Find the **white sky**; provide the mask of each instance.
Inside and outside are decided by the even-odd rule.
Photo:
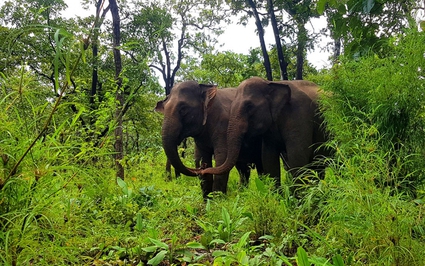
[[[247,54],[250,48],[260,47],[258,35],[253,31],[256,29],[254,19],[247,26],[232,24],[227,26],[223,35],[218,38],[219,42],[224,44],[222,50],[231,50],[237,53]],[[308,52],[307,57],[308,61],[317,68],[329,67],[330,63],[328,59],[330,53],[321,51],[320,47],[318,47],[312,52]],[[317,32],[322,28],[326,27],[326,23],[325,19],[315,19],[312,23],[307,25],[308,30],[313,31],[312,24],[314,24],[314,31]],[[272,29],[270,26],[265,29],[265,36],[264,36],[266,44],[274,44],[275,42]],[[320,45],[325,45],[330,39],[323,39]]]
[[[247,54],[250,48],[258,47],[260,46],[258,37],[254,31],[255,27],[253,19],[246,27],[242,25],[232,24],[227,26],[223,35],[218,38],[219,42],[224,46],[219,50],[230,50],[237,53]],[[317,68],[329,67],[330,63],[328,59],[330,53],[321,51],[320,47],[316,47],[315,51],[307,53],[307,60]],[[63,14],[68,17],[71,17],[76,14],[82,17],[91,15],[95,11],[89,11],[82,9],[80,1],[74,0],[65,0],[68,6],[68,10]],[[307,25],[307,28],[311,31],[314,23],[314,31],[318,32],[321,28],[326,27],[326,21],[323,19],[315,19],[313,23]],[[266,44],[274,43],[274,36],[271,27],[265,29],[265,38]],[[322,40],[320,45],[324,45],[329,40]],[[4,0],[0,0],[1,3]]]

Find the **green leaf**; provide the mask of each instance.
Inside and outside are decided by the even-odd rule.
[[[213,252],[212,255],[214,257],[219,257],[228,256],[230,253],[226,251],[218,250],[217,250]]]
[[[141,249],[144,251],[150,253],[154,252],[158,249],[157,248],[156,246],[148,246],[150,247],[145,247]]]
[[[237,256],[237,260],[240,264],[241,265],[249,265],[249,255],[248,257],[245,250],[240,250],[242,251],[238,252],[236,256]]]
[[[243,215],[242,216],[246,217],[252,220],[254,220],[254,217],[252,213],[250,212],[245,212],[241,214]]]
[[[82,40],[80,43],[79,41],[79,45],[81,56],[82,62],[85,63],[86,63],[86,53],[84,47],[84,43]]]
[[[156,255],[156,256],[148,261],[147,264],[152,265],[157,265],[162,262],[165,257],[165,255],[166,255],[168,251],[163,250],[161,251],[157,254]]]
[[[206,249],[205,246],[200,243],[196,242],[190,242],[185,245],[189,248],[198,249]]]
[[[117,183],[119,187],[123,189],[126,188],[127,188],[127,184],[126,183],[123,179],[119,178],[117,178]]]
[[[237,247],[241,249],[245,246],[246,246],[248,242],[248,238],[249,238],[251,232],[246,232],[240,239],[236,245]]]
[[[297,255],[296,259],[297,263],[298,266],[309,266],[311,265],[308,259],[308,256],[306,252],[302,247],[298,247],[297,251]]]
[[[222,207],[222,217],[224,224],[227,229],[229,229],[231,223],[230,216],[229,212],[228,211],[225,207]]]
[[[336,255],[332,257],[333,266],[344,266],[344,262],[341,255],[339,254]]]
[[[214,239],[210,242],[210,246],[212,244],[226,244],[226,242],[224,240],[220,239]]]
[[[317,3],[316,9],[319,14],[322,15],[323,15],[323,14],[325,10],[326,5],[328,1],[326,0],[319,0]]]
[[[151,238],[149,238],[149,239],[155,246],[163,249],[168,250],[169,248],[167,244],[161,241]]]
[[[366,13],[370,13],[370,12],[374,6],[375,4],[375,0],[364,0],[363,3],[363,11]]]
[[[420,28],[423,29],[421,30],[425,32],[425,20],[421,20],[423,21],[420,21]]]
[[[257,178],[255,180],[256,187],[259,192],[264,194],[267,193],[267,189],[264,183],[261,179]]]
[[[140,232],[141,231],[143,230],[143,222],[142,215],[141,213],[137,213],[136,218],[136,222],[135,229]]]

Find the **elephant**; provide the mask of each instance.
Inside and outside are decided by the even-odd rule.
[[[225,161],[227,153],[227,130],[231,103],[234,99],[236,94],[236,88],[231,88],[219,89],[214,85],[199,84],[195,81],[185,81],[175,85],[165,100],[158,102],[155,110],[164,114],[164,118],[162,126],[162,139],[164,151],[174,168],[182,174],[189,176],[198,176],[196,170],[185,166],[182,162],[177,151],[177,146],[184,138],[193,137],[201,162],[204,167],[212,167],[212,157],[214,156],[216,167]],[[236,159],[234,163],[238,169],[242,184],[247,184],[250,172],[250,164],[255,164],[258,172],[262,174],[261,151],[261,138],[253,138],[248,142],[241,143],[241,153]],[[219,174],[215,175],[208,174],[200,175],[202,193],[204,198],[208,197],[209,193],[217,191],[226,193],[229,173],[233,166]]]
[[[312,82],[301,80],[271,82],[258,77],[252,77],[242,82],[238,87],[235,99],[232,103],[227,134],[227,154],[225,162],[217,167],[197,170],[202,174],[219,174],[228,171],[235,163],[241,150],[241,143],[248,141],[253,138],[262,137],[262,155],[263,171],[275,180],[275,184],[278,189],[281,185],[280,176],[280,154],[283,158],[285,169],[295,177],[299,175],[300,167],[308,167],[318,170],[322,169],[323,165],[312,163],[316,156],[326,156],[330,154],[322,145],[327,139],[327,135],[322,125],[323,120],[318,108],[319,87]]]
[[[166,171],[166,176],[167,180],[172,180],[172,177],[171,164],[170,160],[167,158],[165,169]],[[180,145],[183,150],[181,153],[182,158],[185,158],[186,153],[185,151],[187,148],[187,138],[185,138]],[[180,177],[180,173],[178,170],[174,169],[174,173],[176,178]],[[195,164],[198,168],[200,166],[197,163],[198,158],[196,156],[196,146],[195,148]],[[200,161],[200,158],[199,159]]]

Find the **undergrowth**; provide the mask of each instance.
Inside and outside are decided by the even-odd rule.
[[[357,61],[343,62],[317,80],[329,93],[322,100],[323,111],[331,139],[327,144],[335,150],[334,156],[325,160],[327,167],[324,179],[318,179],[316,173],[308,173],[307,184],[297,188],[297,194],[292,196],[293,183],[286,179],[278,193],[268,177],[253,175],[247,188],[239,186],[237,172],[232,170],[227,195],[216,194],[206,201],[202,198],[199,180],[193,177],[165,178],[165,156],[155,138],[136,152],[128,154],[122,163],[126,166],[126,178],[116,180],[111,153],[112,141],[109,133],[101,135],[104,125],[93,123],[93,128],[82,129],[81,116],[91,116],[86,112],[74,113],[69,111],[70,102],[52,101],[40,96],[40,91],[48,92],[49,88],[39,88],[33,75],[23,65],[18,72],[1,75],[0,124],[0,154],[2,159],[0,182],[0,264],[9,265],[425,265],[424,244],[425,240],[423,170],[423,109],[424,103],[422,77],[424,36],[411,33],[394,50],[394,56],[387,58],[368,57]],[[97,111],[107,122],[109,111],[115,107],[111,99],[111,106],[100,107]],[[159,120],[153,120],[152,130],[159,130]],[[65,52],[75,55],[72,44]],[[192,163],[191,155],[184,162]],[[63,88],[70,81],[65,78]]]

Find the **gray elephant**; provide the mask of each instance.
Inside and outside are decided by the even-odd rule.
[[[312,82],[299,80],[271,82],[258,77],[254,77],[244,81],[238,86],[236,97],[231,106],[230,117],[227,134],[228,150],[225,162],[218,167],[200,170],[201,174],[219,174],[225,172],[234,165],[241,150],[241,143],[254,138],[262,137],[262,158],[264,173],[275,178],[276,186],[280,187],[280,166],[279,155],[283,154],[285,168],[295,176],[301,167],[322,168],[317,164],[312,164],[314,158],[319,155],[328,155],[328,151],[322,148],[321,144],[326,141],[326,133],[322,126],[322,118],[319,113],[317,99],[319,95],[318,86]]]
[[[227,130],[231,103],[235,98],[236,92],[236,88],[218,89],[216,86],[200,84],[194,81],[185,81],[174,86],[165,100],[158,102],[155,110],[164,114],[164,119],[162,127],[162,135],[163,147],[167,157],[176,170],[185,175],[192,176],[197,175],[194,169],[187,168],[182,162],[178,154],[177,149],[178,144],[186,137],[193,137],[197,150],[201,159],[201,164],[205,167],[212,167],[212,157],[214,156],[216,167],[225,161],[227,153]],[[201,186],[204,198],[206,198],[210,192],[216,191],[227,192],[227,185],[229,172],[235,164],[241,176],[241,182],[245,185],[248,181],[250,170],[249,164],[253,163],[256,165],[257,171],[262,172],[261,158],[261,138],[253,138],[249,141],[240,143],[241,153],[237,157],[232,167],[214,176],[210,174],[201,175]]]
[[[166,173],[166,176],[167,180],[172,180],[172,171],[171,167],[172,167],[170,160],[167,158],[165,169]],[[180,145],[180,148],[184,150],[181,151],[181,157],[184,158],[185,158],[187,146],[187,138],[185,138]],[[200,163],[200,159],[198,155],[197,157],[197,150],[195,145],[194,158],[195,156],[195,163],[196,167],[199,167]],[[180,173],[178,170],[174,169],[174,173],[176,178],[180,177]]]

